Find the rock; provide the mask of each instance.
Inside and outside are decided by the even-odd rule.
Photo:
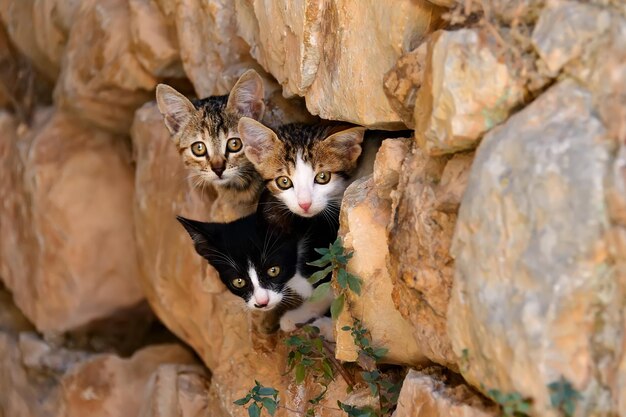
[[[433,361],[456,369],[456,360],[447,334],[446,314],[453,281],[454,261],[449,251],[457,217],[457,212],[472,161],[472,154],[456,154],[452,156],[431,157],[416,147],[404,161],[397,189],[391,193],[393,203],[391,220],[388,229],[389,253],[389,270],[393,287],[392,297],[399,312],[417,329],[413,335],[422,353]]]
[[[390,8],[377,1],[369,0],[356,3],[348,1],[328,2],[310,0],[293,3],[283,1],[277,2],[265,0],[237,0],[237,15],[240,35],[250,44],[253,57],[282,84],[286,96],[297,94],[306,98],[307,107],[311,113],[326,119],[343,120],[371,127],[402,128],[404,124],[387,102],[381,84],[382,77],[402,54],[417,46],[420,40],[439,24],[442,9],[423,0],[416,1],[402,0]],[[342,30],[348,26],[352,30]]]
[[[76,14],[74,23],[71,28],[65,56],[54,94],[55,104],[60,108],[100,128],[116,133],[127,134],[133,119],[135,109],[153,97],[153,91],[158,80],[142,66],[142,62],[134,54],[131,34],[129,6],[127,0],[112,0],[105,2],[91,2],[83,4]]]
[[[593,5],[570,1],[548,3],[547,7],[543,9],[532,35],[532,42],[536,50],[550,72],[552,76],[556,76],[565,65],[580,56],[587,45],[592,41],[598,38],[609,28],[611,16],[610,11]]]
[[[438,155],[474,148],[485,132],[507,119],[513,108],[522,103],[524,90],[521,82],[515,77],[515,73],[506,60],[500,59],[501,52],[494,38],[487,33],[474,29],[463,29],[455,31],[438,31],[430,37],[427,44],[427,57],[421,86],[416,96],[414,117],[417,142],[428,154]]]
[[[61,382],[62,388],[61,398],[65,409],[64,417],[80,417],[89,416],[97,417],[138,416],[143,402],[142,392],[144,392],[152,375],[161,364],[190,364],[194,362],[194,358],[190,352],[178,345],[155,345],[143,349],[134,354],[131,358],[123,359],[113,355],[97,355],[76,365],[64,375]]]
[[[346,304],[336,323],[337,359],[345,361],[356,361],[358,352],[350,332],[340,330],[345,326],[352,326],[358,318],[369,331],[374,346],[390,349],[384,359],[386,363],[419,365],[428,361],[416,342],[418,330],[397,311],[392,300],[392,282],[388,273],[386,261],[388,253],[386,234],[386,228],[391,216],[391,202],[378,197],[372,177],[366,177],[355,182],[346,190],[342,204],[339,235],[343,238],[344,248],[348,251],[354,251],[354,255],[349,261],[347,271],[363,279],[360,297],[349,290],[346,295]]]
[[[260,332],[258,319],[252,316],[244,307],[241,299],[231,294],[220,281],[215,270],[196,254],[187,234],[176,220],[175,215],[206,221],[219,221],[233,215],[233,207],[229,205],[229,213],[215,209],[215,194],[213,190],[199,190],[191,187],[179,156],[171,140],[154,102],[138,109],[132,131],[137,166],[135,196],[135,229],[141,269],[141,279],[146,296],[156,314],[168,328],[193,348],[211,371],[210,405],[215,415],[242,416],[247,414],[244,408],[234,405],[233,401],[244,396],[254,385],[255,380],[279,390],[285,406],[302,411],[308,407],[308,400],[319,394],[319,386],[311,383],[301,387],[293,384],[291,375],[286,375],[287,348],[280,338],[282,334],[267,335]],[[329,392],[322,404],[334,407],[337,400],[345,398],[346,384],[339,378],[329,386]],[[275,416],[284,417],[289,413],[281,408]]]
[[[398,406],[392,417],[484,417],[500,415],[497,406],[491,405],[482,397],[478,396],[471,388],[462,382],[461,378],[440,367],[430,367],[420,371],[410,370],[403,383],[398,402]]]
[[[176,31],[183,65],[185,72],[193,84],[198,97],[206,97],[211,95],[226,94],[245,70],[255,65],[249,54],[249,47],[237,34],[237,25],[235,17],[235,3],[230,0],[159,0],[161,9],[167,14],[172,13],[175,20]]]
[[[137,303],[143,298],[139,285],[136,253],[132,222],[133,177],[129,149],[120,138],[76,123],[75,119],[60,112],[41,111],[36,115],[35,127],[17,134],[5,115],[2,119],[4,140],[0,140],[0,157],[3,176],[11,180],[0,182],[3,198],[0,208],[0,276],[14,295],[16,303],[41,332],[67,331]]]
[[[155,77],[184,78],[185,77],[180,56],[175,21],[168,18],[154,0],[130,0],[129,3],[131,20],[130,25],[130,32],[132,39],[133,51],[141,65],[145,68]]]
[[[410,139],[401,138],[384,140],[376,155],[373,174],[374,185],[377,195],[380,199],[387,200],[391,200],[391,194],[398,184],[403,163],[410,151]]]
[[[609,388],[622,347],[621,333],[623,329],[623,298],[605,238],[608,222],[605,197],[612,143],[607,140],[606,131],[592,109],[591,94],[570,80],[564,80],[551,88],[526,108],[486,136],[477,153],[460,209],[452,250],[455,261],[455,280],[448,312],[448,332],[457,358],[465,357],[464,376],[474,386],[518,393],[533,400],[533,414],[549,416],[557,415],[550,405],[549,384],[564,378],[584,396],[577,404],[577,415],[603,414],[611,409]]]

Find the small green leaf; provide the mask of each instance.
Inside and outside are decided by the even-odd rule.
[[[275,389],[270,387],[261,387],[259,390],[258,394],[264,396],[269,396],[277,394],[279,392]]]
[[[259,406],[255,403],[253,403],[248,409],[248,413],[249,417],[260,417],[261,410],[260,410]]]
[[[275,412],[276,412],[277,406],[276,402],[273,399],[269,398],[265,398],[262,400],[263,406],[268,412],[271,416],[274,416]]]
[[[378,361],[378,359],[382,359],[388,352],[388,349],[386,348],[377,348],[373,350],[373,355]]]
[[[328,248],[315,248],[314,251],[321,255],[325,255],[330,253],[328,252],[330,252]]]
[[[343,326],[341,329],[341,330],[346,331],[350,331],[352,328],[349,326]]]
[[[337,272],[337,282],[339,286],[343,289],[347,288],[348,284],[348,274],[346,270],[344,269],[339,269]]]
[[[344,250],[341,239],[342,238],[338,236],[334,243],[330,246],[330,253],[336,256],[337,255],[343,254]]]
[[[323,267],[327,265],[332,262],[331,261],[332,257],[331,254],[326,254],[319,259],[311,262],[307,262],[307,266],[308,265],[319,267]]]
[[[351,290],[358,295],[362,294],[361,293],[361,279],[351,274],[347,274],[347,279],[348,285]]]
[[[332,302],[330,310],[332,319],[336,321],[340,313],[342,312],[344,305],[345,298],[343,294],[342,294],[338,297]]]
[[[309,299],[310,302],[314,302],[319,301],[323,299],[329,294],[330,288],[330,283],[323,283],[314,289],[313,293]]]
[[[245,405],[249,402],[250,398],[251,397],[245,396],[247,397],[241,398],[233,402],[235,404],[241,406]]]
[[[322,366],[324,373],[325,376],[329,379],[333,379],[333,371],[331,366],[329,362],[326,359],[322,361]]]
[[[295,368],[295,379],[297,384],[299,384],[303,382],[305,378],[305,368],[302,364],[298,364]]]
[[[322,280],[333,270],[333,266],[329,264],[325,269],[318,271],[314,273],[308,278],[308,282],[313,285]]]

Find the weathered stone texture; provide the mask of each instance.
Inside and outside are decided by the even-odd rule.
[[[438,26],[441,9],[425,1],[399,1],[391,8],[378,1],[351,2],[347,1],[327,2],[315,0],[304,0],[286,3],[263,0],[237,0],[237,11],[240,35],[251,45],[251,52],[255,59],[282,84],[286,95],[298,94],[305,97],[309,111],[323,118],[343,120],[370,126],[398,128],[402,126],[401,120],[388,104],[381,86],[382,77],[402,54],[417,46],[420,39]]]
[[[143,297],[137,280],[138,272],[132,225],[132,202],[133,184],[129,150],[120,138],[76,123],[69,115],[45,110],[38,113],[34,129],[15,132],[16,127],[6,115],[2,115],[2,139],[0,143],[0,157],[3,177],[9,181],[0,181],[3,198],[0,208],[0,275],[7,286],[14,294],[16,303],[40,331],[66,331],[139,302]]]
[[[462,29],[457,31],[439,31],[432,35],[428,41],[421,85],[416,96],[414,110],[414,119],[417,142],[427,153],[437,155],[474,148],[484,133],[506,119],[514,107],[522,103],[523,95],[523,87],[506,61],[499,56],[502,51],[496,41],[488,32],[471,29]]]
[[[606,139],[606,131],[592,111],[591,94],[570,81],[563,81],[550,89],[525,109],[487,135],[478,151],[461,205],[453,247],[456,264],[455,281],[448,313],[448,330],[456,356],[468,359],[462,370],[469,383],[487,389],[496,388],[503,392],[518,392],[533,399],[533,408],[538,415],[553,415],[547,385],[564,377],[586,396],[577,407],[583,415],[606,412],[608,393],[601,387],[610,385],[609,376],[622,345],[621,291],[616,281],[604,238],[608,222],[605,195],[611,144]]]
[[[485,399],[478,396],[470,387],[463,383],[459,377],[447,372],[444,368],[432,367],[420,371],[410,370],[404,381],[398,402],[398,406],[392,417],[478,417],[499,416],[499,410],[494,405],[489,405]]]
[[[386,237],[386,228],[391,216],[391,202],[378,197],[372,177],[366,177],[352,184],[346,191],[342,205],[340,234],[347,251],[354,251],[354,255],[349,261],[347,271],[363,279],[360,297],[350,291],[346,295],[346,304],[342,313],[336,323],[337,345],[336,358],[346,361],[356,361],[358,352],[350,332],[342,331],[341,327],[353,325],[355,319],[359,319],[368,330],[375,344],[389,349],[384,361],[391,363],[410,365],[424,364],[427,360],[416,341],[418,330],[397,311],[392,302],[392,282],[388,274],[386,261],[388,253]],[[391,139],[386,142],[393,141],[399,139]]]

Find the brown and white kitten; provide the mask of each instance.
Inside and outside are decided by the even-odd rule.
[[[242,117],[239,123],[239,132],[244,145],[245,154],[266,182],[267,189],[291,211],[299,216],[307,218],[313,217],[328,210],[338,211],[344,191],[353,178],[361,152],[365,128],[318,124],[311,125],[295,124],[282,125],[275,131],[250,118]]]
[[[192,171],[197,186],[206,183],[213,184],[221,195],[226,194],[226,198],[231,204],[244,207],[242,214],[253,212],[260,192],[263,188],[263,183],[253,165],[246,157],[238,131],[238,121],[244,116],[258,121],[262,118],[265,110],[263,81],[256,71],[248,70],[239,79],[228,95],[217,96],[191,101],[172,87],[162,84],[158,85],[156,91],[157,102],[160,112],[186,167]]]

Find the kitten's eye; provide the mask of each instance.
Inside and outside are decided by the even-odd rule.
[[[292,182],[289,177],[285,176],[280,176],[282,177],[278,177],[275,181],[278,187],[283,190],[286,190],[292,187]]]
[[[240,138],[232,138],[228,140],[227,145],[227,150],[232,153],[234,153],[239,152],[242,148],[242,142]]]
[[[234,287],[239,289],[244,287],[246,284],[245,280],[244,280],[241,278],[236,278],[232,280],[232,284]]]
[[[207,151],[205,146],[204,143],[200,142],[194,142],[191,146],[192,153],[196,156],[200,157],[205,155]]]
[[[267,270],[267,274],[271,277],[277,277],[280,273],[280,267],[276,266],[275,266],[273,267],[272,267]]]
[[[329,172],[319,172],[315,177],[314,182],[320,184],[326,184],[330,181],[331,177],[331,173]]]

